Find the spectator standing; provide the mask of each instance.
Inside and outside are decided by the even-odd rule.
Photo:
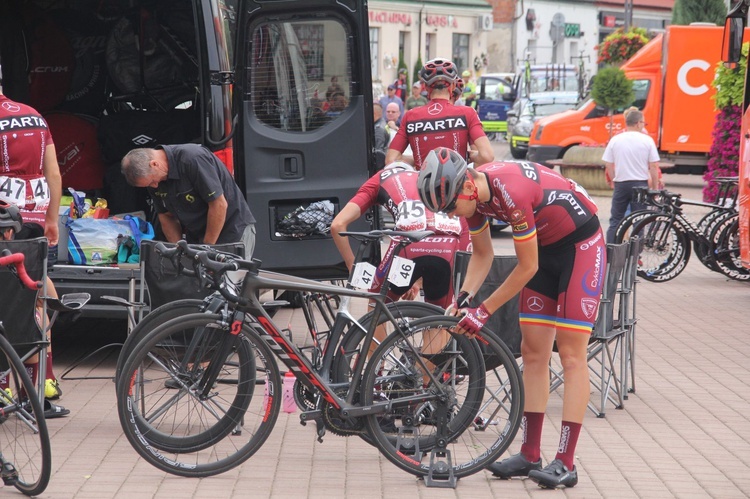
[[[21,228],[14,230],[12,235],[5,231],[7,238],[26,239],[43,235],[47,238],[50,250],[49,264],[56,263],[59,234],[58,226],[60,202],[62,191],[62,179],[52,137],[46,122],[34,108],[11,100],[0,92],[0,143],[2,147],[2,158],[0,162],[0,201],[18,208],[18,218],[24,221]],[[50,387],[51,399],[58,399],[62,392],[52,369],[52,348],[47,348],[47,369],[45,385]],[[48,417],[60,417],[66,415],[71,411],[52,404],[46,399],[45,412],[49,411]],[[35,377],[39,359],[33,358],[26,362]],[[52,296],[57,296],[50,280],[48,290]]]
[[[386,159],[386,164],[399,160],[408,145],[412,148],[415,169],[419,170],[428,153],[437,147],[443,146],[457,151],[461,157],[466,158],[469,153],[469,142],[477,148],[471,152],[471,161],[478,165],[494,160],[494,152],[475,110],[464,106],[455,106],[452,102],[452,95],[457,83],[458,74],[455,66],[451,61],[443,59],[435,59],[427,62],[420,72],[420,76],[429,92],[430,100],[426,105],[415,108],[406,112],[396,135],[391,142]]]
[[[395,95],[398,96],[404,103],[406,100],[408,95],[407,82],[406,80],[407,76],[407,72],[406,68],[400,68],[398,72],[398,77],[393,83],[396,88],[395,91]]]
[[[255,220],[241,192],[223,163],[209,149],[197,144],[183,144],[134,149],[125,155],[121,163],[122,172],[129,184],[138,187],[146,187],[153,200],[164,235],[169,242],[177,242],[184,237],[188,243],[211,244],[243,242],[245,246],[245,258],[251,258],[255,244]]]
[[[613,242],[617,226],[624,217],[629,206],[632,211],[645,208],[642,204],[635,203],[634,188],[647,186],[652,189],[656,189],[659,185],[659,156],[653,139],[642,131],[645,124],[642,111],[632,109],[625,117],[627,130],[612,137],[606,147],[602,158],[605,163],[605,170],[609,183],[614,189],[612,201],[609,226],[606,239],[608,243]]]
[[[404,104],[402,100],[395,94],[396,88],[395,84],[390,84],[386,89],[387,94],[381,97],[379,101],[383,110],[387,112],[387,107],[389,103],[395,102],[399,107],[400,112],[399,117],[403,116],[404,108]]]
[[[461,76],[464,81],[464,92],[463,99],[466,106],[475,107],[476,91],[476,83],[473,78],[471,70],[464,70]]]
[[[385,120],[389,128],[394,131],[397,131],[401,123],[400,110],[396,102],[392,102],[387,105],[385,112]]]
[[[405,107],[407,111],[420,106],[427,104],[428,100],[421,94],[422,88],[422,84],[419,82],[415,82],[412,86],[412,91],[411,95],[407,98],[405,103]]]
[[[557,173],[535,163],[495,162],[474,169],[468,168],[462,157],[447,148],[439,148],[430,152],[419,175],[418,186],[420,197],[428,210],[465,218],[470,229],[473,252],[452,314],[463,316],[458,325],[458,332],[474,337],[484,327],[493,313],[519,293],[519,319],[522,335],[523,381],[525,394],[521,453],[487,467],[496,476],[504,479],[527,476],[544,488],[574,487],[578,480],[574,453],[589,399],[589,371],[587,363],[587,347],[598,307],[606,262],[606,252],[596,206],[583,189]],[[540,449],[543,425],[550,387],[549,362],[555,341],[559,352],[565,378],[560,439],[555,459],[543,468]],[[494,252],[489,226],[489,218],[502,220],[511,225],[517,264],[505,281],[481,303],[473,302],[493,263]]]

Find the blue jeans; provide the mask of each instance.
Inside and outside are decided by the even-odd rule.
[[[621,220],[625,217],[626,212],[629,206],[631,211],[646,209],[645,205],[634,202],[633,188],[636,187],[648,186],[648,180],[630,181],[615,182],[611,208],[609,227],[607,231],[606,238],[606,243],[614,243],[616,229]]]

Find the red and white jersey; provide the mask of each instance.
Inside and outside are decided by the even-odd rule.
[[[467,106],[454,106],[448,99],[433,99],[424,106],[420,106],[407,111],[403,116],[400,127],[389,148],[402,152],[406,149],[407,145],[411,146],[415,167],[418,171],[430,151],[438,147],[445,147],[457,151],[462,157],[466,159],[469,144],[486,135],[475,109]]]
[[[377,173],[362,185],[351,201],[359,206],[362,214],[374,205],[380,205],[390,212],[395,222],[395,229],[404,231],[425,230],[434,231],[436,235],[461,235],[461,225],[459,219],[453,219],[441,214],[434,213],[426,209],[419,196],[417,185],[418,173],[413,171],[401,171],[385,169]]]
[[[50,193],[43,171],[45,148],[53,142],[47,124],[38,112],[29,106],[12,101],[3,95],[0,95],[0,199],[20,207],[25,221],[38,221],[40,213],[42,224],[50,199]]]
[[[597,207],[585,190],[573,181],[564,177],[550,169],[538,164],[529,162],[493,162],[477,167],[477,172],[486,175],[491,194],[490,201],[478,203],[476,213],[467,219],[470,230],[474,235],[488,227],[487,217],[503,220],[512,226],[514,240],[523,241],[538,237],[539,246],[546,246],[559,242],[570,235],[596,215]]]

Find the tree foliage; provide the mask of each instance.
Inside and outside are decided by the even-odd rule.
[[[742,105],[744,86],[744,77],[746,69],[748,49],[750,44],[744,43],[742,49],[742,55],[736,68],[728,68],[721,62],[717,63],[716,78],[712,81],[712,85],[717,91],[714,97],[716,110],[720,110],[730,105]]]
[[[419,82],[420,80],[419,73],[423,66],[423,63],[421,58],[421,54],[419,54],[414,66],[413,73],[413,81],[415,82]]]
[[[406,80],[407,90],[407,94],[408,96],[409,82],[408,68],[405,61],[404,60],[404,55],[403,51],[399,51],[399,59],[397,68],[399,72],[401,69],[405,69],[407,72]],[[398,71],[397,74],[398,76]]]
[[[673,25],[688,25],[693,22],[707,22],[714,23],[719,26],[723,26],[727,12],[724,0],[676,0],[674,4],[672,22]]]
[[[596,104],[605,108],[612,110],[624,108],[633,102],[635,98],[632,81],[627,78],[623,70],[615,67],[606,67],[599,71],[596,76],[592,86],[591,95]]]

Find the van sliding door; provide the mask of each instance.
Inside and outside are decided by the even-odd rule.
[[[235,175],[257,220],[257,239],[254,257],[261,259],[264,268],[315,278],[337,278],[347,276],[342,260],[327,230],[331,218],[324,216],[328,209],[337,214],[368,178],[372,162],[373,124],[367,13],[363,2],[355,0],[241,0],[240,5],[235,86],[238,120],[234,141],[235,153]],[[308,226],[296,227],[282,220],[299,208],[307,209],[314,203],[323,211],[311,214],[321,218],[313,234]],[[370,224],[361,220],[349,230],[369,230]]]

